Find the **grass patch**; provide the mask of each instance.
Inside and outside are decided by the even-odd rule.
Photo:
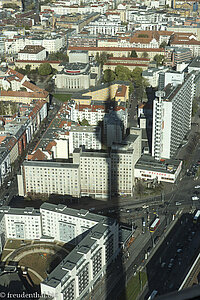
[[[8,254],[9,254],[13,251],[11,250],[12,251],[7,250],[3,250],[1,257],[1,261],[5,261],[4,260]]]
[[[61,102],[66,102],[70,100],[71,100],[72,94],[53,94],[53,97],[60,101]]]
[[[130,279],[127,285],[125,290],[122,293],[119,299],[122,300],[126,299],[127,300],[135,300],[138,296],[142,290],[147,281],[147,276],[146,272],[142,272],[138,273]]]
[[[20,247],[21,245],[21,240],[8,240],[6,243],[5,247],[3,248],[12,249],[16,249]]]

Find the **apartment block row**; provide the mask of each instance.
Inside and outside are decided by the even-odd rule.
[[[11,171],[11,166],[22,153],[25,149],[27,144],[31,141],[32,137],[39,128],[41,123],[47,117],[47,102],[37,98],[37,94],[45,92],[44,90],[37,88],[34,84],[30,83],[27,77],[13,70],[9,69],[1,79],[0,84],[2,89],[0,98],[4,112],[0,120],[0,149],[1,153],[0,160],[0,185],[2,185],[6,177]],[[26,102],[26,104],[21,104],[19,98],[21,97],[21,93],[26,93],[30,95],[31,100]],[[4,98],[2,94],[8,92],[6,91],[12,88],[13,97]],[[22,87],[29,92],[20,92],[21,87]]]
[[[115,259],[119,252],[119,228],[118,223],[114,220],[106,217],[93,214],[86,210],[77,210],[69,208],[63,205],[56,205],[45,203],[38,210],[30,207],[25,209],[5,207],[1,207],[0,212],[0,247],[1,253],[7,239],[11,239],[45,241],[68,243],[77,245],[47,277],[41,284],[41,294],[53,297],[53,299],[60,300],[64,298],[73,300],[80,299],[93,288],[96,282],[104,275],[109,264]]]
[[[109,198],[112,194],[129,195],[133,195],[134,177],[134,168],[135,164],[141,155],[141,130],[133,127],[130,135],[119,144],[111,146],[111,152],[91,150],[84,149],[84,147],[74,150],[73,155],[73,162],[71,163],[62,161],[62,163],[49,160],[42,161],[32,160],[25,161],[22,166],[21,175],[18,175],[18,185],[19,195],[38,194],[68,194],[76,197],[85,196],[92,196],[96,198]]]

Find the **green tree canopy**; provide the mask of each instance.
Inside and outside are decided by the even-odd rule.
[[[162,55],[156,54],[154,57],[154,61],[156,61],[157,66],[158,66],[162,65],[164,60],[164,56]]]
[[[27,73],[30,73],[31,68],[31,64],[30,66],[29,64],[25,66],[25,69]]]
[[[134,83],[137,87],[142,86],[142,69],[140,67],[136,67],[132,72],[132,78],[134,82]]]
[[[116,76],[115,77],[115,72],[109,69],[106,69],[104,72],[104,74],[103,78],[104,82],[111,82],[115,80]]]
[[[52,68],[50,64],[48,63],[42,63],[44,64],[40,64],[38,71],[39,74],[42,75],[48,75],[52,73]]]
[[[126,67],[120,65],[115,68],[116,79],[119,80],[126,80],[126,81],[131,79],[132,74],[130,70]]]
[[[69,59],[68,55],[62,52],[55,52],[57,53],[52,53],[48,55],[48,60],[59,60],[67,62],[69,61]]]
[[[3,8],[8,8],[15,9],[19,9],[19,6],[17,4],[13,3],[12,4],[12,0],[11,1],[10,3],[5,3],[3,4]]]
[[[164,41],[160,44],[160,48],[165,48],[167,45],[168,44]]]
[[[96,54],[96,61],[101,64],[102,67],[107,61],[107,60],[109,56],[110,55],[105,52],[102,52],[99,56],[99,53]]]
[[[135,50],[132,50],[130,56],[130,57],[137,58],[138,56]]]

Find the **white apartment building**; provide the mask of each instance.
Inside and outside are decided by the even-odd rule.
[[[156,87],[158,86],[159,80],[159,75],[160,73],[164,73],[169,69],[167,68],[161,67],[163,68],[149,68],[146,70],[142,72],[142,76],[147,80],[149,86]]]
[[[111,190],[111,160],[108,153],[104,152],[95,152],[89,151],[91,152],[82,151],[82,149],[76,149],[74,153],[74,159],[78,162],[79,160],[80,168],[81,191],[81,195],[86,196],[92,196],[98,198],[109,198]]]
[[[112,21],[108,20],[106,17],[102,17],[97,20],[90,22],[90,24],[84,27],[90,32],[91,35],[96,35],[100,34],[105,35],[114,36],[117,34],[126,32],[126,25],[121,25],[121,21],[116,21],[118,20]]]
[[[69,133],[69,153],[73,153],[73,152],[75,148],[80,148],[78,147],[83,146],[87,149],[101,150],[101,129],[100,127],[92,126],[72,126]]]
[[[40,211],[33,208],[18,209],[7,207],[9,208],[1,208],[0,211],[2,213],[4,213],[5,222],[6,234],[6,238],[15,239],[28,239],[33,240],[40,239],[42,234],[41,235],[42,230],[41,228]]]
[[[25,161],[21,170],[22,175],[18,175],[18,184],[21,195],[27,195],[28,193],[50,194],[56,194],[71,195],[75,197],[80,197],[80,176],[79,165],[72,163],[63,163],[48,161]]]
[[[113,220],[92,214],[85,210],[80,210],[68,209],[66,206],[62,205],[55,206],[55,205],[45,203],[41,207],[42,220],[51,230],[46,232],[52,234],[52,237],[57,237],[59,232],[62,241],[73,241],[78,236],[76,243],[79,242],[77,246],[64,259],[48,276],[41,284],[41,294],[45,294],[51,296],[56,300],[68,299],[71,300],[75,299],[78,300],[82,299],[83,295],[92,290],[94,285],[106,272],[106,268],[117,256],[119,247],[118,240],[118,224]]]
[[[159,72],[159,77],[158,82],[159,90],[163,90],[168,84],[171,84],[173,86],[177,86],[183,83],[184,82],[185,74],[184,72],[181,72],[170,70],[169,71],[167,67],[166,69]]]
[[[152,156],[148,155],[142,155],[140,159],[137,162],[135,166],[134,174],[135,180],[141,179],[147,181],[157,181],[158,183],[163,182],[171,183],[175,183],[180,173],[182,166],[182,161],[178,160],[171,159],[162,161],[155,160]]]
[[[58,206],[45,203],[45,204],[41,206],[40,210],[42,219],[43,229],[42,233],[46,236],[54,238],[54,240],[64,242],[66,243],[70,241],[71,243],[76,244],[83,238],[85,232],[96,225],[98,221],[91,219],[86,220],[84,217],[85,211],[84,213],[80,211],[77,214],[77,210],[69,208],[63,205]]]
[[[183,84],[175,87],[169,84],[163,91],[157,91],[156,98],[153,103],[153,119],[152,142],[152,156],[158,160],[162,158],[172,158],[188,131],[191,127],[192,105],[193,98],[194,94],[194,81],[195,75],[190,73],[186,78]]]
[[[104,104],[97,104],[93,103],[88,105],[76,104],[71,101],[68,105],[67,110],[69,118],[70,119],[76,122],[79,121],[77,120],[83,121],[83,119],[86,119],[90,125],[94,125],[97,126],[99,122],[103,121],[104,120],[106,115],[108,115],[107,119],[112,118],[112,114],[113,115],[121,121],[123,125],[124,129],[126,129],[128,125],[128,113],[127,109],[123,106],[118,106],[116,111],[114,111],[110,109],[109,112],[106,112],[106,108]],[[106,124],[106,119],[105,121],[105,126]]]
[[[84,147],[78,149],[76,148],[73,153],[73,163],[62,162],[64,163],[53,162],[50,160],[39,160],[25,161],[23,164],[21,171],[21,175],[18,175],[18,187],[19,195],[23,196],[30,193],[51,194],[68,194],[76,197],[85,196],[91,196],[97,198],[109,198],[112,193],[127,194],[132,196],[134,177],[134,166],[141,154],[141,129],[136,128],[132,128],[131,133],[119,146],[113,145],[111,152],[86,150]],[[115,187],[113,191],[111,193],[111,187]],[[118,160],[121,154],[122,159]]]
[[[3,143],[0,147],[0,186],[4,183],[5,177],[9,174],[11,170],[10,153],[7,148],[3,146]]]
[[[111,157],[111,191],[112,195],[128,195],[132,196],[133,194],[134,182],[135,178],[134,177],[134,173],[135,165],[141,155],[141,148],[142,130],[138,128],[131,128],[130,134],[122,143],[118,145],[116,144],[112,146],[110,155]]]
[[[84,209],[78,210],[72,209],[60,204],[56,205],[45,203],[38,210],[31,208],[25,208],[25,209],[5,207],[0,207],[0,245],[2,250],[7,238],[23,240],[38,240],[42,239],[42,241],[51,239],[52,241],[68,242],[77,245],[48,276],[41,284],[41,294],[51,296],[56,300],[61,300],[65,298],[71,300],[75,299],[80,300],[84,295],[92,290],[95,284],[106,272],[108,266],[117,256],[119,252],[119,225],[115,220],[104,216],[95,215]]]
[[[43,11],[48,10],[55,12],[53,13],[59,15],[64,15],[76,13],[85,14],[93,13],[94,12],[102,14],[106,13],[108,7],[108,3],[97,3],[97,2],[93,4],[91,2],[88,6],[88,3],[85,5],[79,1],[79,5],[74,5],[73,6],[72,1],[70,1],[67,6],[65,3],[57,2],[47,5],[41,5],[41,12],[45,12]]]
[[[73,104],[72,102],[68,104],[68,108],[67,108],[69,115],[69,119],[73,120],[73,121],[77,122],[78,120],[83,121],[83,119],[86,119],[90,125],[98,125],[98,122],[103,120],[103,119],[105,115],[105,109],[104,105],[82,105],[74,103]]]
[[[23,49],[18,52],[18,60],[45,60],[46,58],[46,51],[44,47],[42,46],[30,45],[26,45]]]
[[[54,53],[59,51],[65,44],[65,37],[62,35],[53,35],[53,34],[49,36],[32,36],[28,37],[24,36],[19,36],[15,37],[12,39],[6,39],[5,42],[5,53],[10,54],[15,54],[19,52],[20,50],[24,49],[24,47],[28,45],[37,46],[43,46],[48,53]]]

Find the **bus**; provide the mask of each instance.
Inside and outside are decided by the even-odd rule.
[[[148,298],[147,300],[151,300],[155,298],[155,297],[158,293],[157,289],[156,291],[155,289]]]
[[[193,223],[197,223],[199,221],[200,215],[200,210],[197,210],[195,214],[193,219]]]
[[[156,218],[153,222],[150,227],[150,232],[154,232],[156,230],[160,223],[160,219],[158,218]]]

